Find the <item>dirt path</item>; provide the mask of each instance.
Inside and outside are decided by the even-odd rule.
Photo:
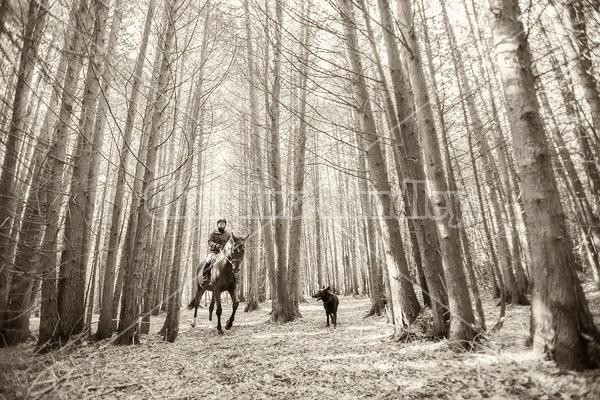
[[[508,308],[506,326],[478,352],[456,354],[448,350],[447,342],[427,342],[399,343],[388,341],[393,329],[384,318],[361,318],[369,308],[369,299],[341,298],[337,330],[325,328],[325,316],[321,303],[302,304],[301,309],[304,318],[286,325],[268,324],[269,303],[263,304],[260,311],[249,313],[239,312],[233,329],[219,337],[206,309],[199,310],[199,325],[194,329],[190,328],[191,311],[183,310],[180,335],[175,343],[163,343],[154,333],[145,338],[142,345],[130,347],[114,346],[106,342],[71,348],[53,356],[30,356],[32,345],[0,350],[2,369],[8,373],[0,381],[4,387],[0,397],[34,397],[45,391],[44,398],[158,398],[248,398],[252,399],[273,398],[281,399],[410,398],[600,398],[600,375],[596,372],[574,373],[560,372],[550,364],[533,360],[522,344],[526,335],[528,308]],[[162,318],[152,320],[153,333],[162,327]],[[489,316],[497,312],[491,299],[487,304]],[[225,305],[224,316],[229,317],[230,305]]]

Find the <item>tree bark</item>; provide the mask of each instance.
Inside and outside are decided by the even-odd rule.
[[[366,158],[359,148],[357,148],[359,160],[359,190],[362,208],[362,213],[366,226],[366,231],[367,239],[365,244],[368,256],[368,267],[370,286],[369,294],[371,301],[371,308],[366,316],[379,315],[383,313],[385,307],[384,300],[384,288],[381,286],[377,258],[376,233],[376,226],[375,215],[372,209],[369,193]]]
[[[68,123],[70,122],[73,110],[77,87],[82,67],[82,59],[80,55],[83,49],[83,34],[74,34],[67,50],[67,69],[64,82],[59,116],[57,125],[54,133],[54,142],[49,152],[48,168],[50,175],[46,188],[46,221],[47,231],[44,237],[42,248],[44,256],[42,271],[43,280],[42,287],[42,307],[40,321],[40,331],[38,339],[38,348],[43,351],[54,347],[57,343],[57,339],[61,336],[58,327],[59,319],[56,292],[56,269],[59,259],[57,252],[58,237],[60,230],[60,222],[59,217],[62,204],[63,190],[62,176],[66,153],[69,129]],[[87,0],[80,0],[75,16],[76,23],[75,32],[86,32],[90,13]]]
[[[493,261],[501,267],[506,299],[509,303],[525,305],[529,304],[523,285],[518,287],[512,265],[512,257],[508,242],[506,227],[508,220],[505,208],[502,203],[502,195],[499,185],[498,173],[496,163],[484,132],[484,127],[475,104],[469,81],[467,77],[462,56],[458,50],[458,44],[446,10],[445,3],[441,3],[443,17],[451,48],[451,52],[456,75],[458,79],[459,92],[463,103],[463,108],[467,108],[472,130],[474,132],[480,158],[484,164],[484,174],[489,190],[489,194],[496,223],[497,233],[496,254]],[[477,168],[477,164],[473,162],[473,168]]]
[[[202,205],[204,194],[203,186],[204,162],[203,154],[204,148],[204,129],[205,99],[203,99],[204,77],[204,71],[208,56],[208,42],[211,25],[210,20],[211,4],[211,0],[207,0],[204,6],[206,15],[204,21],[200,59],[200,64],[193,103],[193,107],[192,118],[189,120],[192,125],[192,131],[197,139],[196,149],[194,152],[194,159],[192,162],[196,168],[196,188],[195,211],[197,214],[192,216],[196,223],[193,229],[193,248],[192,265],[190,265],[191,274],[195,275],[197,266],[203,261],[200,248],[201,236],[201,228],[203,209]],[[192,289],[195,299],[195,291],[198,289],[193,278]]]
[[[276,21],[275,25],[273,75],[273,83],[271,93],[271,102],[269,112],[271,120],[271,144],[270,177],[273,183],[273,191],[275,195],[274,235],[274,240],[277,257],[277,276],[276,297],[277,303],[271,315],[272,320],[281,323],[292,321],[298,317],[297,311],[290,299],[286,258],[287,254],[286,247],[287,238],[286,231],[284,203],[284,192],[282,186],[281,159],[280,150],[280,103],[282,47],[283,9],[282,0],[276,0],[275,7]]]
[[[531,237],[531,268],[533,281],[532,302],[532,337],[535,351],[554,360],[559,368],[581,370],[591,365],[588,341],[600,343],[600,333],[594,323],[581,287],[576,275],[571,243],[567,231],[558,189],[552,168],[546,136],[540,119],[530,52],[526,36],[521,34],[525,30],[519,18],[521,13],[517,0],[492,0],[489,15],[496,52],[504,89],[516,160],[523,183],[523,195],[529,233]]]
[[[416,117],[424,156],[426,175],[431,193],[431,199],[438,230],[438,236],[444,267],[449,300],[449,307],[451,314],[449,339],[453,343],[452,347],[469,347],[474,335],[473,325],[475,321],[468,289],[464,284],[466,278],[463,267],[463,260],[458,228],[453,227],[455,213],[453,209],[444,172],[442,159],[422,63],[420,50],[414,26],[412,7],[410,0],[398,0],[400,29],[407,45],[406,51],[408,63],[408,69],[415,97],[415,106],[418,110]]]
[[[172,0],[167,3],[166,17],[167,21],[167,30],[162,53],[160,72],[157,82],[157,99],[152,116],[151,124],[148,133],[149,137],[144,176],[139,207],[132,263],[126,272],[124,286],[124,294],[122,303],[123,315],[119,328],[119,335],[118,344],[135,344],[139,342],[139,327],[138,320],[141,309],[142,283],[141,279],[143,271],[144,257],[147,247],[147,237],[151,220],[150,210],[146,207],[147,199],[153,192],[150,187],[154,180],[158,146],[158,138],[163,117],[167,104],[167,86],[169,81],[172,49],[175,35],[175,24],[179,7],[179,0]]]
[[[248,133],[250,137],[248,143],[252,143],[252,156],[254,167],[249,173],[251,182],[257,182],[258,186],[263,186],[261,144],[256,85],[256,69],[254,55],[254,50],[252,41],[251,18],[249,7],[249,0],[244,0],[245,19],[246,41],[248,72],[248,85],[250,104],[250,120],[251,128]],[[250,255],[249,269],[249,294],[247,303],[244,312],[250,312],[259,309],[258,303],[259,299],[258,290],[258,277],[260,261],[260,249],[257,238],[259,230],[261,229],[264,241],[271,240],[266,234],[271,231],[271,226],[265,226],[265,222],[262,218],[265,216],[263,206],[265,203],[262,193],[254,193],[254,184],[252,188],[251,209],[251,213],[253,214],[256,206],[257,215],[251,215],[250,218],[251,233],[249,247],[253,249]],[[267,243],[265,243],[263,248],[268,251]],[[255,219],[258,215],[261,219]]]
[[[564,2],[564,13],[570,23],[571,29],[571,35],[564,31],[564,39],[569,42],[569,36],[573,35],[574,49],[570,42],[564,47],[570,59],[570,63],[575,65],[572,72],[583,91],[586,100],[590,109],[591,119],[591,127],[596,135],[591,137],[586,133],[584,133],[585,138],[581,140],[590,141],[589,145],[599,151],[600,149],[600,142],[598,138],[600,134],[600,95],[598,89],[598,82],[596,81],[594,67],[592,61],[592,50],[589,42],[586,25],[584,6],[582,0],[569,0]],[[562,21],[558,23],[562,26]],[[600,199],[595,200],[600,203]]]
[[[289,231],[290,244],[288,258],[289,289],[293,306],[298,317],[301,317],[299,309],[299,294],[301,263],[301,240],[304,220],[303,213],[303,207],[306,199],[304,191],[306,156],[307,128],[306,115],[307,93],[307,87],[309,68],[309,52],[310,26],[303,25],[300,44],[299,65],[299,81],[298,86],[300,91],[298,117],[298,128],[294,151],[294,170],[293,189],[291,205],[292,209],[292,218]],[[311,0],[309,0],[302,15],[306,20],[310,19]]]
[[[174,249],[178,249],[174,253],[173,262],[170,274],[169,292],[166,318],[161,332],[163,332],[163,340],[174,342],[178,335],[179,322],[181,305],[181,292],[182,290],[180,277],[181,273],[182,255],[183,251],[179,251],[183,246],[184,230],[187,219],[187,211],[188,207],[187,202],[188,196],[184,193],[188,189],[192,174],[192,159],[193,147],[188,147],[188,151],[184,162],[181,183],[176,186],[181,189],[176,189],[176,193],[182,195],[179,201],[179,220],[175,237]],[[193,127],[187,132],[187,143],[194,144],[196,131]]]
[[[388,179],[385,161],[381,146],[381,137],[377,131],[363,69],[359,47],[353,5],[349,0],[338,0],[344,32],[347,57],[352,73],[350,78],[354,91],[355,109],[361,125],[357,133],[359,148],[366,154],[369,177],[377,192],[379,216],[384,221],[381,225],[385,247],[386,260],[390,278],[390,283],[392,306],[394,310],[394,322],[398,333],[404,328],[413,323],[420,312],[420,307],[411,280],[400,231],[399,219],[393,207],[391,186]]]
[[[574,201],[576,205],[577,212],[581,214],[581,223],[582,235],[587,244],[586,247],[590,253],[590,263],[595,281],[600,283],[600,266],[598,262],[598,255],[600,252],[600,220],[594,212],[588,199],[581,180],[576,170],[575,166],[559,128],[555,120],[552,109],[541,82],[538,82],[538,95],[542,106],[551,122],[550,131],[558,149],[558,154],[562,161],[568,182],[573,187]]]
[[[96,183],[88,179],[93,151],[98,152],[93,147],[94,124],[98,95],[100,90],[101,62],[99,53],[104,51],[106,23],[108,18],[108,8],[102,0],[95,0],[92,12],[95,17],[95,25],[91,39],[96,45],[90,47],[89,62],[85,81],[81,115],[79,122],[79,132],[73,155],[73,172],[69,197],[65,218],[64,239],[67,246],[63,252],[58,285],[57,302],[60,322],[59,329],[56,333],[56,339],[65,342],[69,340],[71,336],[81,333],[84,327],[85,305],[85,283],[87,267],[87,259],[85,237],[85,230],[90,230],[93,222],[87,218],[86,208],[91,207],[92,217],[95,198],[90,194],[91,186]]]
[[[444,114],[444,110],[441,103],[437,81],[434,68],[428,28],[423,8],[423,4],[421,1],[420,9],[422,20],[426,57],[434,94],[434,99],[438,113],[439,121],[442,137],[442,145],[444,149],[444,159],[446,163],[446,167],[448,183],[448,187],[451,193],[458,193],[458,189],[455,175],[450,155],[450,144],[448,140],[447,127]],[[484,331],[486,330],[485,319],[479,291],[478,283],[475,276],[474,265],[471,255],[471,248],[469,239],[463,223],[459,228],[464,263],[469,279],[475,302],[478,317],[479,327]],[[455,197],[452,198],[456,221],[462,222],[463,218],[462,208],[459,199]],[[457,166],[459,173],[461,167]]]
[[[427,214],[426,208],[430,201],[429,195],[423,186],[420,190],[418,185],[426,182],[423,154],[417,135],[417,128],[412,117],[415,113],[413,93],[403,68],[397,43],[390,6],[388,0],[379,0],[380,17],[385,41],[396,103],[397,115],[395,126],[391,129],[397,155],[401,166],[405,173],[402,187],[408,209],[409,221],[414,228],[422,263],[423,274],[427,285],[421,289],[428,294],[434,317],[434,334],[439,337],[447,336],[449,315],[447,314],[448,296],[444,283],[443,265],[439,250],[437,229],[434,220],[428,218],[424,218]]]
[[[16,216],[16,195],[15,190],[17,179],[17,163],[19,142],[23,140],[23,132],[27,106],[35,63],[40,40],[45,24],[48,2],[44,0],[40,2],[31,0],[27,12],[27,22],[25,28],[17,73],[17,81],[12,104],[12,114],[9,127],[5,145],[6,152],[4,157],[0,179],[0,232],[0,321],[3,321],[3,313],[7,310],[8,300],[9,284],[12,273],[13,254],[14,244],[11,238],[11,229]],[[9,5],[2,3],[0,9]]]
[[[313,187],[315,203],[314,205],[315,209],[315,259],[317,270],[317,285],[319,289],[325,286],[324,268],[321,250],[322,241],[323,241],[321,229],[321,203],[320,199],[321,195],[320,180],[318,164],[316,158],[313,167]],[[318,135],[315,134],[314,138],[315,144],[314,152],[318,152],[318,145],[317,143]]]
[[[96,338],[103,339],[110,337],[113,331],[113,302],[115,283],[115,276],[120,235],[122,224],[122,214],[124,202],[126,168],[128,161],[138,99],[140,92],[143,76],[143,71],[150,32],[157,0],[150,0],[148,8],[142,40],[136,62],[133,76],[134,80],[127,110],[127,117],[123,134],[123,143],[120,155],[118,175],[112,206],[111,220],[103,287],[101,311]]]
[[[16,249],[13,268],[12,262],[11,223],[14,219],[16,210],[16,195],[14,191],[16,180],[17,142],[23,134],[24,122],[35,60],[46,18],[47,0],[30,1],[17,74],[17,82],[12,105],[12,113],[6,144],[6,150],[0,180],[0,245],[0,346],[17,344],[27,340],[30,336],[29,327],[29,295],[34,283],[31,276],[37,273],[39,262],[35,256],[30,253],[32,249],[36,249],[44,232],[44,228],[39,217],[40,213],[33,193],[36,193],[40,182],[36,179],[30,190],[26,201],[24,219],[20,227],[20,238]],[[32,176],[39,177],[42,159],[41,148],[47,148],[49,139],[47,135],[40,135],[32,166],[38,172]]]

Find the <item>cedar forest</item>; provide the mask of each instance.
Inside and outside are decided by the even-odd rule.
[[[454,397],[597,398],[600,392],[600,141],[600,0],[56,0],[0,0],[0,369],[0,398],[221,397],[224,393],[243,398],[391,398]],[[210,237],[221,217],[239,241],[223,250],[223,269],[241,263],[233,302],[225,291],[222,297],[224,318],[240,310],[221,336],[207,317],[211,292],[198,291]],[[326,287],[340,299],[337,322],[326,328],[324,307],[312,296]],[[198,305],[200,327],[188,306]],[[221,325],[221,302],[217,301],[218,329]]]

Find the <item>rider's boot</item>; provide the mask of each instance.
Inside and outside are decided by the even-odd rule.
[[[201,286],[205,287],[210,285],[210,271],[208,268],[210,264],[208,262],[203,269],[203,280]]]

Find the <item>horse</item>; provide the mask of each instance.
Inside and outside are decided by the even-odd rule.
[[[219,334],[223,334],[221,323],[222,306],[220,297],[222,292],[228,291],[232,301],[232,313],[230,317],[226,322],[225,329],[229,330],[232,326],[239,303],[237,296],[237,290],[238,278],[236,274],[239,270],[243,260],[245,249],[243,248],[249,235],[242,239],[238,238],[234,239],[232,238],[226,243],[222,251],[214,257],[212,264],[210,283],[206,286],[202,286],[202,273],[204,264],[197,267],[197,273],[196,278],[197,290],[196,295],[188,305],[189,310],[194,308],[194,317],[191,326],[195,328],[196,324],[198,307],[202,296],[206,291],[212,291],[212,297],[209,309],[209,320],[212,321],[212,312],[216,301],[217,329]]]

